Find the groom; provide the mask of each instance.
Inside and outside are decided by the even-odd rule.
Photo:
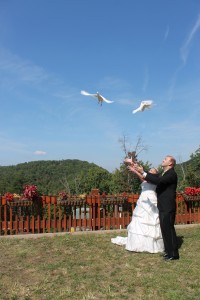
[[[132,164],[127,168],[131,171],[137,174],[140,173],[146,181],[150,182],[157,185],[157,190],[156,188],[157,196],[157,204],[159,212],[160,225],[164,244],[165,250],[164,259],[167,261],[175,260],[179,259],[179,255],[177,241],[176,233],[174,225],[175,224],[176,208],[176,197],[177,179],[177,175],[174,169],[176,162],[175,158],[173,156],[167,155],[164,159],[162,163],[163,172],[162,176],[158,177],[154,174],[148,172],[144,172],[143,167],[139,166],[135,163]]]

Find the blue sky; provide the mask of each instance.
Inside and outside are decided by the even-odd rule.
[[[92,162],[112,172],[119,167],[124,155],[119,139],[126,137],[128,150],[134,150],[139,137],[146,149],[139,154],[138,158],[155,166],[159,165],[166,154],[174,155],[179,163],[185,161],[199,148],[200,121],[200,0],[151,0],[58,0],[0,0],[0,99],[1,103],[0,116],[0,165],[4,166],[39,160],[53,160],[76,159]],[[91,93],[99,92],[108,99],[113,100],[112,104],[103,103],[102,108],[94,98],[81,95],[80,90],[85,90]],[[150,98],[155,102],[152,108],[141,113],[132,114],[132,110],[138,107],[141,101]]]

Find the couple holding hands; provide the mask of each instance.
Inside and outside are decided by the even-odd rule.
[[[162,161],[163,174],[159,175],[156,169],[152,168],[148,171],[144,171],[143,167],[139,165],[130,158],[126,158],[125,162],[129,171],[133,172],[140,178],[142,190],[135,209],[134,210],[131,223],[127,226],[128,236],[126,237],[122,237],[118,236],[111,239],[111,242],[118,245],[124,245],[127,250],[136,252],[163,253],[163,259],[167,261],[175,260],[179,259],[179,255],[175,228],[176,204],[177,175],[174,169],[176,162],[175,157],[168,155]]]

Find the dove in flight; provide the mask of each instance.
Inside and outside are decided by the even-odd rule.
[[[91,94],[83,90],[81,92],[82,95],[96,97],[98,99],[98,103],[102,106],[103,101],[104,102],[109,103],[113,103],[114,101],[107,100],[106,98],[99,94],[99,92],[98,92],[95,94]]]
[[[146,109],[152,108],[151,107],[153,103],[153,101],[151,100],[145,100],[141,102],[140,106],[136,109],[132,111],[133,114],[138,112],[142,112]]]

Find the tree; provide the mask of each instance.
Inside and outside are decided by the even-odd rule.
[[[125,155],[125,157],[128,157],[128,153],[134,153],[135,158],[137,158],[140,152],[145,151],[149,148],[148,147],[147,145],[143,145],[142,137],[140,136],[138,136],[135,146],[136,147],[132,147],[130,141],[129,143],[129,138],[124,134],[119,138],[119,142],[121,145],[121,147]]]
[[[90,193],[93,188],[96,188],[100,190],[100,192],[104,192],[109,193],[110,191],[110,183],[112,179],[112,174],[110,173],[106,170],[98,167],[94,167],[94,168],[89,169],[87,173],[82,174],[80,180],[80,189],[81,193]]]
[[[121,165],[120,168],[115,170],[112,176],[112,181],[110,185],[111,194],[112,193],[120,193],[124,192],[131,193],[135,193],[139,192],[140,188],[140,181],[138,177],[135,174],[128,172],[127,168],[125,165]]]
[[[196,187],[199,187],[200,185],[200,146],[195,152],[195,153],[190,156],[190,163],[188,167],[186,178],[188,185]]]
[[[140,179],[134,174],[128,171],[127,166],[123,163],[120,167],[120,169],[115,171],[114,175],[113,173],[112,191],[118,191],[123,192],[123,191],[127,192],[136,193],[140,192]],[[141,136],[138,137],[134,147],[131,147],[131,145],[128,138],[124,133],[123,135],[120,139],[119,137],[119,142],[124,153],[125,157],[132,157],[134,161],[135,160],[138,160],[138,156],[142,151],[146,151],[148,148],[145,144],[144,146]],[[148,162],[144,164],[141,160],[137,162],[142,165],[145,169],[149,169],[151,165]]]

